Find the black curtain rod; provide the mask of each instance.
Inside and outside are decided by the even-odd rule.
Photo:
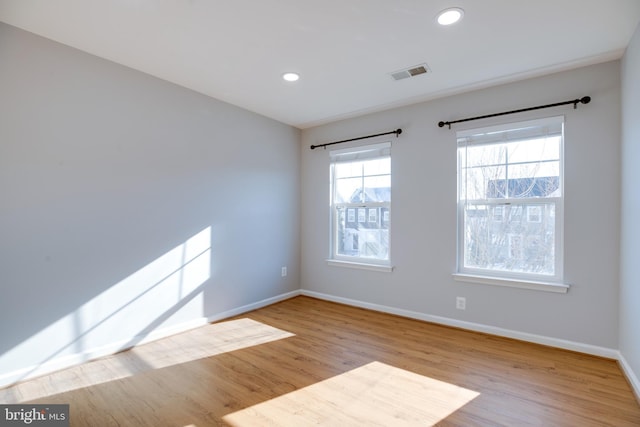
[[[443,127],[448,124],[450,130],[452,124],[475,120],[499,116],[523,112],[535,110],[560,106],[564,105],[573,104],[575,110],[578,103],[587,104],[591,101],[591,97],[586,96],[578,99],[550,104],[539,106],[521,109],[498,113],[468,118],[452,121],[446,121],[448,122],[440,121],[438,124],[439,127]]]
[[[343,143],[353,141],[370,138],[386,135],[393,134],[395,134],[397,138],[402,132],[402,129],[396,129],[396,130],[388,132],[372,135],[354,138],[328,143],[316,145],[311,145],[310,148],[312,150],[316,148],[329,146],[331,145]]]

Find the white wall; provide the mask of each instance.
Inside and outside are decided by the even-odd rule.
[[[626,367],[634,385],[636,392],[640,397],[640,267],[638,263],[640,251],[640,183],[640,106],[640,41],[640,27],[638,27],[627,49],[622,62],[622,213],[621,236],[621,272],[620,295],[620,351],[627,364]]]
[[[620,114],[620,63],[616,61],[464,94],[339,122],[303,131],[302,164],[302,290],[341,300],[350,300],[365,306],[389,308],[393,311],[431,318],[490,326],[495,333],[503,329],[562,341],[596,353],[614,355],[618,345],[619,218]],[[567,294],[562,294],[457,282],[451,276],[455,269],[456,223],[456,130],[497,123],[549,116],[565,114],[565,278],[572,286]],[[389,131],[399,127],[404,131],[397,140],[392,136],[392,262],[397,268],[391,273],[356,270],[326,265],[329,243],[329,150],[310,150],[309,145]],[[569,106],[456,125],[452,130],[437,127],[438,122],[578,98],[586,95],[592,96],[592,102],[575,110]],[[455,310],[455,296],[467,297],[467,311]],[[353,145],[373,142],[369,140],[348,144]]]
[[[0,272],[0,385],[138,342],[147,338],[197,324],[209,318],[299,289],[299,130],[0,23]],[[288,266],[288,277],[281,277],[281,266]]]

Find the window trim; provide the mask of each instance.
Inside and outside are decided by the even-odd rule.
[[[556,116],[546,118],[508,123],[487,127],[469,129],[457,132],[456,139],[468,137],[483,133],[487,134],[532,126],[549,125],[561,125],[559,155],[560,197],[538,198],[523,198],[467,200],[461,199],[461,173],[460,156],[457,154],[457,215],[456,271],[452,277],[457,281],[468,282],[562,293],[566,293],[570,286],[563,282],[564,272],[564,191],[564,116]],[[553,203],[555,207],[555,218],[554,275],[512,272],[489,269],[473,268],[464,266],[464,211],[466,203],[496,206],[521,203],[528,207],[536,202],[541,203]],[[500,143],[497,141],[486,141],[477,144],[482,145]],[[521,137],[516,140],[535,139],[535,135]],[[458,142],[456,152],[461,146]],[[523,214],[528,216],[527,208]]]
[[[326,261],[328,265],[338,267],[343,267],[364,270],[376,271],[381,272],[385,272],[389,273],[393,271],[395,267],[392,265],[382,265],[367,263],[358,262],[352,261],[348,261],[336,259],[327,259]]]
[[[557,293],[567,293],[570,287],[570,285],[566,283],[561,283],[544,281],[532,280],[524,278],[516,278],[496,277],[485,275],[481,275],[461,273],[456,273],[451,276],[457,281],[488,285],[500,286],[542,291]]]

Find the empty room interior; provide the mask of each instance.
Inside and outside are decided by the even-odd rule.
[[[0,0],[0,422],[22,423],[60,407],[63,425],[82,426],[529,426],[640,426],[640,186],[640,1],[544,0],[533,2],[455,0],[190,1]]]

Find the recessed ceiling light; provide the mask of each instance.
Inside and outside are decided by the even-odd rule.
[[[282,75],[282,77],[285,81],[292,82],[298,81],[300,77],[299,74],[292,72],[287,72]]]
[[[449,8],[442,11],[437,15],[437,20],[439,24],[445,26],[453,24],[457,22],[462,18],[464,14],[464,10],[455,6],[454,8]]]

